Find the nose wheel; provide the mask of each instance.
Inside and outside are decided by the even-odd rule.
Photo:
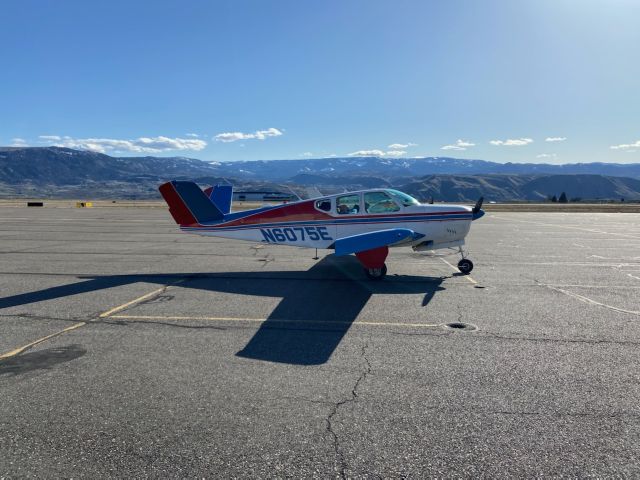
[[[364,270],[367,277],[371,280],[381,280],[385,277],[387,273],[387,268],[385,263],[381,268],[365,268]]]
[[[461,273],[466,275],[470,273],[473,269],[474,266],[472,261],[466,258],[462,258],[458,263],[457,266]]]

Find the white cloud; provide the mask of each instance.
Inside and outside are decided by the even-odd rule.
[[[300,156],[307,157],[311,157],[313,156],[312,152],[305,152],[301,154],[300,155]]]
[[[403,150],[390,150],[385,153],[385,156],[398,157],[400,157],[406,154],[407,152]]]
[[[198,151],[202,150],[207,146],[207,142],[197,139],[173,138],[163,136],[153,137],[141,137],[132,140],[128,140],[101,138],[73,138],[65,135],[55,146],[95,151],[101,153],[105,153],[112,150],[139,153],[160,153],[165,151],[178,150],[189,150]]]
[[[533,142],[532,138],[520,138],[518,139],[496,140],[492,140],[488,143],[495,146],[524,146],[529,144]]]
[[[375,149],[371,150],[361,150],[353,152],[348,154],[348,156],[363,156],[361,157],[370,156],[384,156],[385,152],[381,150]]]
[[[568,138],[564,137],[549,137],[545,138],[546,143],[547,142],[562,142],[566,140]]]
[[[26,147],[28,146],[27,141],[21,138],[14,138],[13,137],[11,146],[16,147]]]
[[[53,141],[60,141],[62,138],[60,136],[56,135],[41,135],[38,137],[42,143],[45,143]]]
[[[370,156],[383,157],[387,156],[390,157],[400,157],[406,154],[407,152],[403,150],[391,150],[385,151],[377,149],[373,149],[369,150],[361,150],[353,152],[348,154],[348,156],[365,157],[372,157]]]
[[[536,155],[536,158],[556,158],[557,156],[557,154],[556,153],[552,153],[548,154],[547,153],[543,153],[543,154]]]
[[[193,133],[189,133],[185,134],[185,136],[193,138],[198,138],[199,136],[199,134]]]
[[[440,148],[443,150],[456,150],[461,151],[465,150],[469,147],[471,147],[475,146],[475,144],[461,139],[459,139],[454,143],[456,144],[446,145]]]
[[[619,150],[624,150],[628,151],[631,149],[640,148],[640,140],[638,140],[633,143],[629,144],[622,144],[610,146],[610,149]]]
[[[270,128],[265,130],[259,130],[253,133],[231,132],[227,132],[218,134],[213,137],[216,141],[219,141],[225,143],[235,142],[240,140],[253,139],[263,140],[269,137],[275,137],[283,135],[283,131],[276,128]]]
[[[415,143],[410,142],[405,144],[397,143],[392,144],[388,145],[388,148],[392,150],[401,150],[410,147],[417,146],[417,144]]]

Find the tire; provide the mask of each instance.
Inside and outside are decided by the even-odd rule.
[[[469,274],[473,269],[474,266],[472,261],[466,258],[459,261],[457,266],[461,273],[465,275]]]
[[[365,268],[365,273],[367,277],[371,280],[375,280],[377,281],[381,280],[386,276],[387,270],[386,264],[383,264],[382,268],[376,269],[369,269]]]

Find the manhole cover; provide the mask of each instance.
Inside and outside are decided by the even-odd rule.
[[[453,322],[445,324],[444,323],[444,327],[448,329],[458,330],[471,331],[477,330],[476,326],[472,324],[460,322]]]

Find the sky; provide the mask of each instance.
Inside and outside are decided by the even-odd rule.
[[[593,162],[640,163],[640,0],[415,0],[344,0],[168,1],[4,0],[0,8],[0,112],[0,145],[58,145],[98,151],[112,155],[186,156],[211,161],[312,158],[355,155],[382,155],[390,157],[444,156],[498,161],[560,163]]]

